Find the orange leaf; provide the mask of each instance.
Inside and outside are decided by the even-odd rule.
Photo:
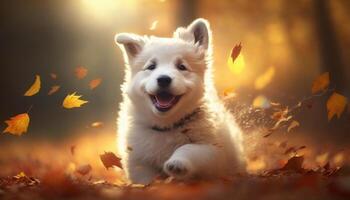
[[[63,104],[62,104],[64,108],[71,109],[71,108],[80,107],[84,104],[88,103],[88,101],[82,100],[80,99],[81,95],[74,95],[77,93],[75,92],[72,94],[67,95],[63,102]]]
[[[40,89],[41,85],[41,82],[39,74],[38,76],[37,74],[34,82],[29,89],[25,92],[24,96],[32,96],[38,93]]]
[[[75,75],[78,79],[82,79],[87,75],[88,71],[87,69],[81,66],[79,68],[78,66],[75,70]]]
[[[231,51],[231,57],[233,64],[234,62],[239,55],[241,51],[242,47],[241,43],[237,44],[239,45],[235,45]]]
[[[324,90],[329,86],[330,80],[329,76],[329,72],[326,72],[322,74],[316,78],[313,82],[311,90],[312,94],[314,94]]]
[[[107,169],[111,167],[115,166],[122,169],[121,159],[114,154],[115,153],[109,152],[105,152],[104,154],[100,155],[100,158],[102,162],[106,168]]]
[[[23,113],[13,117],[9,120],[6,120],[5,123],[9,126],[2,132],[7,133],[9,133],[14,135],[18,135],[19,136],[26,132],[30,121],[29,115],[27,113]]]
[[[291,122],[287,130],[289,132],[293,129],[301,125],[300,124],[298,121],[295,120]]]
[[[60,86],[58,85],[54,85],[54,87],[53,85],[48,93],[48,95],[51,95],[57,92],[60,88]]]
[[[332,119],[335,114],[336,114],[339,119],[344,110],[347,104],[347,99],[346,97],[335,92],[330,96],[330,97],[327,102],[328,118],[329,122]]]
[[[91,80],[89,84],[90,89],[94,89],[100,85],[102,81],[102,79],[100,78],[96,78],[98,79]]]

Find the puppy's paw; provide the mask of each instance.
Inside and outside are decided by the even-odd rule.
[[[178,179],[184,179],[188,178],[192,175],[193,171],[193,167],[191,166],[190,162],[184,159],[169,159],[164,165],[164,170],[168,175]]]

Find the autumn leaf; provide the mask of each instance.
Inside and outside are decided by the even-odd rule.
[[[109,152],[105,152],[104,154],[100,155],[100,158],[103,164],[106,168],[107,169],[112,167],[115,166],[122,169],[121,159],[114,154],[115,153]]]
[[[330,72],[326,72],[322,74],[316,78],[313,82],[311,90],[312,94],[315,94],[326,89],[329,85],[330,82],[329,73]]]
[[[266,87],[271,81],[275,74],[275,68],[272,66],[270,67],[262,74],[256,78],[255,83],[255,89],[260,90]]]
[[[60,86],[58,85],[54,85],[54,87],[53,85],[48,93],[48,95],[51,95],[57,92],[60,88]]]
[[[347,104],[347,99],[346,97],[335,92],[330,96],[330,97],[327,102],[328,118],[329,122],[332,119],[335,114],[336,114],[339,119],[344,110]]]
[[[224,88],[223,95],[225,97],[227,97],[233,95],[231,96],[235,96],[235,88],[233,87],[229,87],[225,89]]]
[[[24,96],[32,96],[36,94],[40,91],[41,83],[40,76],[38,75],[37,74],[34,82],[29,89],[25,92]]]
[[[78,173],[84,176],[85,175],[89,173],[92,169],[91,165],[89,164],[85,164],[87,165],[82,165],[77,168],[76,171]]]
[[[240,54],[242,47],[241,43],[238,43],[240,44],[234,46],[231,51],[231,58],[233,63],[234,63],[236,59]]]
[[[293,129],[301,125],[300,124],[298,121],[294,120],[290,123],[290,124],[287,130],[289,132]]]
[[[11,117],[11,119],[4,122],[9,126],[2,132],[5,133],[9,133],[15,135],[21,136],[23,133],[27,132],[28,127],[30,120],[29,116],[27,113],[24,113]]]
[[[57,79],[57,75],[54,73],[50,73],[50,77],[53,79]]]
[[[156,21],[153,21],[149,29],[151,30],[155,30],[156,29],[158,24],[158,20],[154,20]]]
[[[96,78],[98,79],[94,79],[90,81],[89,85],[90,89],[94,89],[100,85],[102,81],[102,79],[100,78]]]
[[[82,79],[87,75],[88,71],[85,67],[79,66],[81,67],[77,67],[75,70],[75,75],[78,79]]]
[[[80,99],[81,95],[76,95],[76,92],[72,93],[74,94],[70,94],[66,96],[64,100],[62,105],[64,106],[62,107],[69,109],[77,107],[81,107],[84,104],[88,103],[88,101],[82,100]]]

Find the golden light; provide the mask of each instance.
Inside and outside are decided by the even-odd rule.
[[[245,61],[244,57],[242,53],[241,52],[234,62],[232,60],[230,56],[228,59],[227,64],[231,72],[236,75],[239,75],[244,71],[245,67]]]
[[[253,103],[252,103],[254,108],[269,108],[271,105],[270,101],[264,96],[262,95],[260,95],[256,97],[253,101]]]
[[[258,77],[257,78],[255,81],[255,89],[259,90],[265,88],[271,81],[275,74],[275,68],[272,66],[270,67],[262,74]]]

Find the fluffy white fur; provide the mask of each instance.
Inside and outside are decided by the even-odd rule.
[[[115,40],[124,53],[124,59],[126,64],[124,85],[122,85],[123,101],[120,106],[118,122],[118,147],[127,176],[132,183],[147,184],[160,174],[164,173],[177,179],[186,180],[193,178],[213,178],[227,176],[245,171],[245,164],[241,132],[232,116],[225,108],[218,96],[213,83],[211,32],[207,21],[203,19],[197,19],[186,28],[178,28],[172,38],[147,37],[128,33],[121,33],[116,35]],[[156,93],[159,88],[156,80],[161,75],[166,75],[173,78],[169,89],[173,95],[183,95],[178,103],[167,112],[160,112],[152,102],[150,96]],[[169,127],[195,111],[199,107],[199,112],[181,127],[161,132],[152,129],[151,126],[164,127]],[[180,70],[175,66],[178,59],[186,66],[187,70]],[[155,70],[146,70],[147,66],[155,59],[157,64]]]

